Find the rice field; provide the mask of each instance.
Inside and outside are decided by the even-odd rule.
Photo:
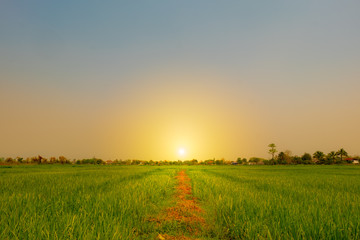
[[[348,166],[291,166],[255,167],[225,168],[214,167],[216,168],[189,169],[188,173],[192,181],[194,193],[200,200],[207,213],[209,223],[213,223],[211,235],[218,239],[360,239],[360,168]]]
[[[171,198],[174,183],[173,178],[175,170],[158,168],[89,166],[81,167],[59,166],[41,166],[0,168],[0,239],[132,239],[140,232],[147,232],[151,224],[145,224],[147,215],[156,214]]]
[[[360,168],[356,166],[126,166],[30,165],[0,167],[0,239],[360,239]],[[182,173],[184,181],[180,183],[178,173]]]

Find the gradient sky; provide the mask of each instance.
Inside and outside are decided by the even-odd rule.
[[[175,160],[181,158],[177,153],[179,148],[187,149],[184,159],[224,158],[232,161],[239,157],[269,157],[267,145],[274,142],[280,151],[289,150],[298,155],[319,150],[326,153],[343,147],[350,154],[360,154],[360,1],[319,0],[289,1],[213,1],[209,0],[107,1],[39,1],[1,0],[0,8],[0,157],[33,156],[40,154],[46,157],[64,155],[70,158],[99,157],[105,159],[118,159]]]

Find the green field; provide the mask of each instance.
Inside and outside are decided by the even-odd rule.
[[[0,166],[0,239],[157,239],[159,234],[173,233],[180,226],[161,228],[154,222],[148,220],[173,204],[173,198],[176,174],[184,168],[191,180],[192,190],[202,209],[206,225],[198,238],[203,239],[360,239],[360,168],[356,166],[93,166],[63,165],[29,166]]]

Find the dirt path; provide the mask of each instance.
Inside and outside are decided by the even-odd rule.
[[[190,179],[184,170],[180,170],[175,178],[177,179],[176,191],[174,197],[175,202],[175,206],[168,208],[157,217],[149,220],[157,222],[158,226],[159,234],[156,239],[165,240],[169,239],[174,240],[178,239],[179,240],[195,239],[205,230],[206,226],[204,218],[202,216],[203,211],[200,207],[198,203],[196,198],[192,195],[192,191],[190,183]]]

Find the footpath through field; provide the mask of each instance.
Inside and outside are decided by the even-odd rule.
[[[190,183],[190,179],[184,170],[180,170],[175,178],[177,179],[176,191],[174,196],[175,200],[175,206],[166,209],[157,217],[149,220],[157,222],[160,234],[156,237],[161,240],[180,240],[195,239],[202,234],[206,227],[205,219],[201,216],[203,211],[198,204],[196,198],[192,195],[192,191]]]

